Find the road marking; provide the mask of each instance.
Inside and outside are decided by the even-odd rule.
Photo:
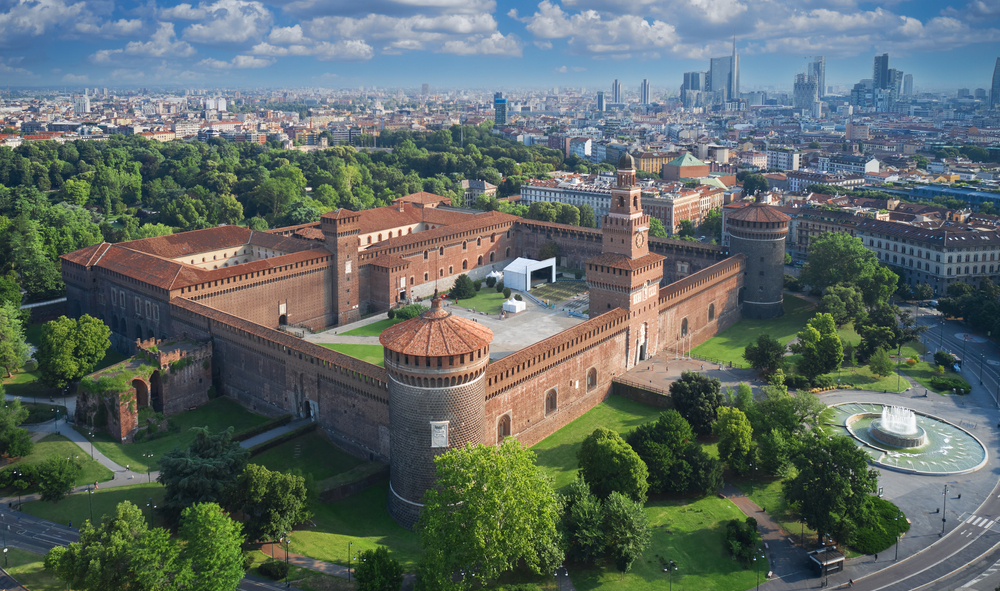
[[[982,526],[986,529],[990,529],[996,522],[992,520]]]
[[[972,524],[977,527],[980,525],[981,521],[982,522],[986,519],[982,517],[980,517],[976,519],[976,521]]]
[[[33,536],[35,539],[44,540],[57,543],[57,544],[62,545],[65,543],[65,540],[44,534],[40,534]]]
[[[965,519],[964,523],[968,523],[974,519],[975,519],[976,516],[973,514],[974,515],[970,515],[967,519]]]

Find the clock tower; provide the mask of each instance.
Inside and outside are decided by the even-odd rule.
[[[637,362],[652,356],[658,349],[658,295],[663,273],[663,256],[649,252],[648,239],[650,217],[643,212],[641,201],[641,189],[636,181],[635,161],[627,152],[620,158],[617,168],[617,184],[611,191],[611,206],[608,214],[602,218],[602,254],[587,261],[586,277],[590,295],[590,317],[595,317],[616,308],[625,308],[631,312],[628,342],[626,349],[626,367],[631,367]]]

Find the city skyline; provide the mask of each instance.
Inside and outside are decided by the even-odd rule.
[[[584,86],[594,91],[609,90],[612,78],[621,79],[623,90],[635,92],[644,78],[652,88],[678,92],[685,72],[707,69],[711,59],[730,56],[735,31],[742,90],[765,87],[787,88],[814,56],[826,56],[826,86],[849,86],[871,75],[872,56],[888,52],[895,67],[913,75],[917,90],[967,86],[989,88],[996,56],[1000,53],[1000,11],[976,0],[944,7],[926,0],[880,6],[871,3],[831,2],[802,8],[776,3],[754,4],[740,0],[684,1],[632,6],[598,0],[527,1],[383,0],[358,6],[322,0],[298,0],[280,3],[239,0],[162,4],[91,4],[69,0],[27,0],[0,9],[0,84],[14,87],[69,86],[311,86],[450,87],[472,86],[521,87]]]

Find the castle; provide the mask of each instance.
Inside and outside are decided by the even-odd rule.
[[[442,206],[443,197],[421,193],[398,199],[393,206],[358,212],[339,210],[323,215],[319,223],[262,232],[226,226],[116,244],[101,243],[61,257],[70,315],[91,314],[109,324],[115,349],[133,354],[137,340],[180,338],[212,344],[211,377],[216,391],[261,414],[312,416],[331,438],[354,453],[390,462],[390,512],[403,526],[414,526],[423,493],[433,482],[433,456],[468,443],[493,443],[512,435],[529,447],[586,412],[609,394],[612,378],[657,353],[674,349],[682,339],[696,345],[737,321],[747,309],[757,318],[780,315],[782,260],[788,217],[758,203],[727,216],[734,238],[732,256],[718,246],[649,237],[649,216],[644,212],[632,157],[625,153],[618,163],[612,206],[598,230],[523,219],[497,212],[468,212]],[[590,298],[590,319],[505,357],[490,360],[490,329],[453,315],[436,304],[424,314],[383,331],[384,369],[287,334],[282,324],[318,329],[355,322],[367,310],[383,310],[451,285],[459,273],[481,278],[518,257],[535,257],[548,242],[555,242],[566,265],[585,269]],[[146,397],[169,406],[161,391]]]

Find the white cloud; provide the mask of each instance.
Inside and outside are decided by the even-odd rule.
[[[520,57],[522,53],[522,44],[519,38],[513,34],[505,36],[499,32],[495,32],[491,36],[472,41],[464,40],[455,40],[446,42],[440,51],[446,53],[451,53],[461,55],[495,55]]]
[[[207,11],[202,8],[194,8],[191,4],[183,3],[176,6],[165,9],[160,11],[160,17],[164,19],[173,20],[200,20],[206,17]]]
[[[81,22],[76,24],[75,29],[79,32],[88,35],[92,35],[113,38],[132,35],[140,30],[143,24],[141,20],[137,19],[120,19],[117,21],[109,21],[100,25],[92,23]]]
[[[91,57],[91,61],[99,63],[110,62],[113,55],[123,53],[124,49],[108,49],[104,50],[99,50]]]
[[[276,46],[266,42],[262,42],[253,46],[250,53],[257,55],[261,55],[279,57],[294,55],[311,55],[315,49],[302,45],[292,45],[288,47],[284,47]]]
[[[301,26],[297,24],[291,27],[274,27],[268,37],[268,41],[277,44],[301,44],[305,39]]]
[[[89,82],[89,77],[86,75],[81,75],[67,74],[62,77],[62,82],[71,83],[82,83]]]
[[[261,39],[264,33],[271,25],[273,19],[271,13],[261,2],[238,0],[219,0],[212,4],[200,4],[198,10],[204,11],[202,22],[190,25],[183,31],[183,38],[189,41],[209,44],[230,43],[241,43]]]
[[[191,45],[185,42],[177,40],[172,23],[160,22],[157,30],[151,37],[150,42],[140,42],[136,41],[128,43],[124,49],[125,54],[152,56],[157,57],[187,57],[192,55],[196,52]]]
[[[145,72],[138,70],[120,68],[112,71],[108,77],[110,80],[133,79],[141,79],[145,77]]]
[[[26,69],[9,65],[4,63],[0,60],[0,73],[7,74],[16,74],[30,76],[35,76],[32,72]],[[12,58],[8,61],[16,62],[21,60],[18,58]]]
[[[34,35],[41,35],[51,28],[64,23],[75,23],[86,13],[86,2],[68,4],[60,0],[21,0],[12,3],[9,10],[5,12],[0,12],[0,37],[17,37],[25,34]]]
[[[237,55],[229,62],[211,58],[204,59],[197,64],[200,66],[215,69],[229,69],[233,68],[240,69],[254,69],[266,67],[273,64],[274,60],[260,58],[244,55]]]
[[[343,40],[335,42],[324,42],[317,45],[315,55],[322,61],[362,61],[371,59],[374,55],[374,51],[372,47],[363,41],[359,40]]]
[[[674,26],[659,20],[650,22],[640,16],[626,15],[614,16],[606,18],[596,11],[588,10],[571,15],[563,11],[561,7],[547,0],[538,4],[538,10],[534,15],[519,20],[527,23],[527,28],[536,38],[545,39],[568,38],[571,46],[581,51],[595,53],[626,52],[630,50],[641,50],[653,47],[671,49],[680,45],[680,38]]]
[[[208,58],[200,61],[197,65],[199,66],[217,69],[228,69],[232,67],[232,63],[212,58]]]

